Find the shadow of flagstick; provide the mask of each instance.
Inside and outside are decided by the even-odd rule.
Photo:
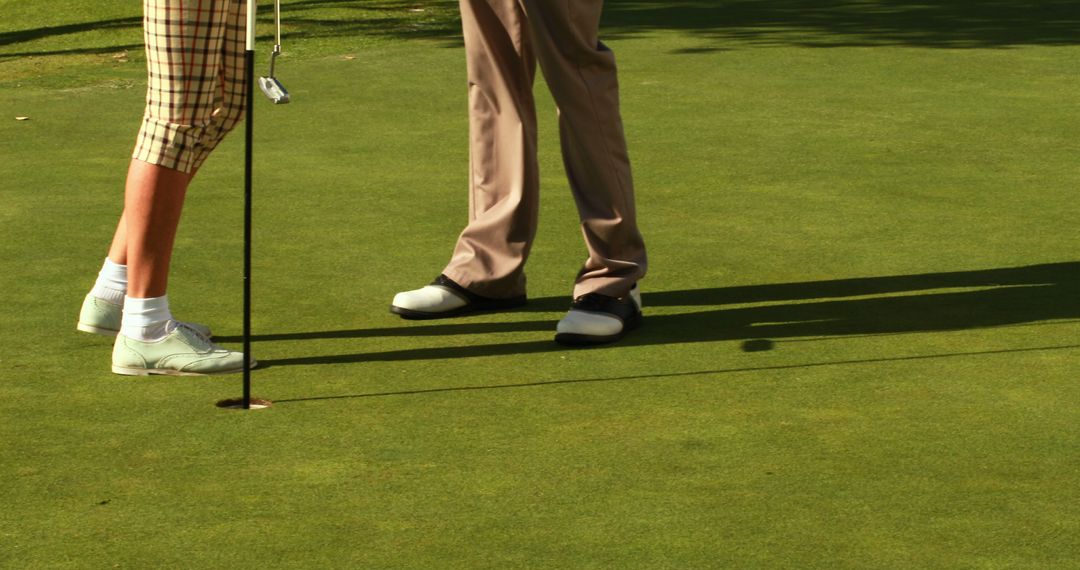
[[[421,325],[416,324],[364,329],[344,329],[340,330],[258,334],[252,336],[252,341],[277,341],[390,337],[412,337],[445,336],[472,334],[494,334],[498,333],[554,331],[556,321],[545,320],[541,321],[500,322],[493,323],[481,322],[458,322]],[[215,342],[241,342],[242,336],[214,336]]]
[[[320,396],[275,400],[277,404],[312,402],[319,401],[404,396],[445,393],[543,387],[580,384],[676,379],[684,377],[800,369],[912,361],[1052,351],[1073,350],[1080,350],[1080,344],[1068,345],[937,354],[819,362],[798,364],[749,367],[740,367],[710,370],[658,374],[560,380],[511,384],[504,384],[450,387],[327,396]]]

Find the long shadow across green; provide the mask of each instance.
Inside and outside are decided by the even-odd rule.
[[[757,372],[885,363],[911,361],[943,359],[963,357],[1055,351],[1080,349],[1080,343],[1069,345],[1054,345],[1024,348],[961,352],[921,355],[815,362],[780,365],[741,367],[627,376],[583,378],[507,384],[493,384],[466,386],[440,387],[423,389],[320,396],[274,400],[275,404],[317,401],[415,395],[423,394],[523,388],[596,383],[642,381],[700,376]]]
[[[645,293],[646,315],[644,327],[619,343],[619,347],[742,340],[745,351],[767,350],[782,339],[807,339],[962,330],[1080,319],[1080,261],[1010,268],[765,285]],[[546,340],[277,359],[261,361],[260,367],[461,358],[573,350]],[[554,320],[484,323],[459,322],[417,326],[265,334],[253,336],[253,341],[277,341],[398,336],[429,336],[541,331],[553,331]],[[566,299],[550,297],[532,301],[522,312],[565,307]],[[648,316],[648,307],[717,307],[711,310]],[[238,341],[239,337],[221,337],[219,341]],[[762,306],[737,306],[766,303]]]

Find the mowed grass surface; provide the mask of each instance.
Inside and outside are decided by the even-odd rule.
[[[466,215],[467,134],[464,63],[451,3],[285,2],[294,17],[278,72],[295,102],[257,107],[254,307],[255,394],[276,401],[271,409],[245,413],[220,410],[213,403],[240,394],[239,376],[198,379],[129,379],[109,374],[110,341],[74,332],[78,307],[107,250],[143,96],[137,5],[60,2],[49,12],[5,0],[0,42],[0,283],[6,299],[0,319],[0,565],[13,568],[66,567],[687,568],[694,567],[1075,568],[1078,549],[1080,278],[1077,45],[1064,3],[1019,12],[1002,3],[941,3],[936,10],[899,3],[816,7],[795,2],[609,2],[605,31],[620,61],[624,112],[651,261],[644,328],[611,349],[565,350],[550,342],[584,252],[558,155],[554,110],[539,86],[544,184],[541,230],[530,265],[530,306],[519,312],[419,323],[403,322],[385,311],[394,292],[428,282],[444,264]],[[243,140],[238,132],[211,159],[190,192],[169,291],[177,315],[209,324],[232,347],[240,341]],[[111,33],[94,35],[97,20],[119,20]]]

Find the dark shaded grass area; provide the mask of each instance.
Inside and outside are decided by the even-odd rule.
[[[713,51],[733,42],[742,43],[828,47],[853,46],[899,46],[947,48],[999,48],[1029,45],[1072,45],[1080,42],[1080,3],[1069,0],[1017,1],[946,0],[930,3],[907,0],[861,0],[820,2],[809,0],[650,1],[616,0],[606,3],[604,23],[605,34],[611,37],[628,37],[659,30],[676,30],[699,36],[709,44],[685,52]],[[362,36],[391,39],[432,39],[460,45],[460,25],[454,2],[323,0],[300,0],[283,4],[286,40]],[[0,47],[92,31],[117,30],[116,40],[132,39],[142,24],[140,16],[0,31]],[[110,45],[52,50],[19,50],[0,55],[4,58],[82,53],[107,53],[141,47],[137,42],[121,41]],[[269,5],[265,2],[262,10],[266,19]]]
[[[49,26],[0,33],[0,46],[14,45],[47,38],[81,33],[91,31],[123,30],[141,27],[142,21],[141,16],[128,17],[88,22],[81,22],[63,25]],[[40,52],[32,52],[26,55],[36,55]],[[7,54],[11,55],[21,55],[19,54]]]
[[[284,2],[282,6],[283,39],[290,41],[364,36],[371,39],[449,39],[455,44],[460,43],[460,26],[456,13],[456,2],[428,2],[392,1],[372,2],[337,0],[301,0],[293,2]],[[132,5],[132,16],[91,21],[76,21],[64,24],[0,31],[0,60],[31,56],[90,54],[108,54],[120,51],[141,49],[142,18],[139,5]],[[262,2],[259,9],[260,18],[259,41],[271,41],[272,3]],[[102,31],[113,32],[105,45],[85,45],[99,42],[80,42],[70,44],[69,36]],[[20,49],[22,45],[43,41],[49,47]],[[71,15],[76,18],[82,16],[77,11]],[[57,40],[63,45],[54,48]]]
[[[908,0],[853,0],[847,1],[781,0],[732,0],[726,1],[643,2],[639,1],[609,2],[605,22],[610,32],[626,35],[648,30],[671,29],[697,34],[720,43],[735,41],[765,44],[829,47],[854,46],[898,46],[952,48],[979,48],[1030,45],[1073,45],[1080,39],[1080,3],[1062,0],[1016,2],[1007,0],[978,1],[966,0],[946,0],[931,2]]]

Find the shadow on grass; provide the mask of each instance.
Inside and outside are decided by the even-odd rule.
[[[771,350],[777,343],[865,336],[987,328],[1080,318],[1080,261],[1001,269],[865,278],[753,286],[727,287],[645,293],[646,325],[619,343],[618,347],[741,341],[744,352]],[[260,367],[463,358],[575,350],[545,340],[412,349],[381,352],[302,357],[261,361]],[[293,341],[319,339],[407,336],[476,335],[522,332],[552,332],[555,320],[487,323],[456,322],[380,328],[253,335],[253,341]],[[546,298],[533,301],[523,311],[565,310],[568,299]],[[675,314],[648,315],[648,307],[709,307]],[[239,341],[238,337],[224,337],[219,341]]]
[[[369,37],[401,39],[443,39],[450,45],[461,45],[461,27],[457,12],[457,2],[446,0],[422,3],[409,0],[384,0],[379,3],[353,0],[299,0],[282,4],[283,38],[292,41],[310,39]],[[141,49],[143,44],[132,44],[130,40],[141,37],[143,16],[136,16],[15,30],[0,33],[0,48],[56,37],[101,31],[116,32],[110,36],[116,43],[59,49],[45,49],[0,53],[0,59],[34,56],[114,53],[122,50]],[[272,13],[267,2],[260,9],[260,27],[272,22]],[[264,33],[257,38],[261,41],[269,41],[273,36]]]
[[[640,381],[698,376],[757,372],[815,368],[839,366],[940,359],[964,357],[1080,349],[1080,344],[1011,349],[965,352],[870,359],[863,359],[735,368],[612,377],[587,378],[506,384],[498,384],[448,387],[424,389],[309,397],[275,400],[276,404],[295,402],[368,398],[501,389],[508,389],[594,383]]]
[[[609,38],[627,38],[658,30],[677,30],[700,37],[706,45],[679,51],[686,54],[707,53],[729,49],[731,44],[830,47],[853,46],[903,46],[949,48],[997,48],[1027,45],[1074,45],[1080,43],[1080,3],[1072,0],[852,0],[620,0],[606,3],[602,34]],[[421,2],[414,0],[295,0],[282,5],[286,40],[345,38],[361,36],[401,39],[436,39],[454,47],[462,44],[457,3],[451,0]],[[16,30],[0,33],[0,47],[53,37],[100,30],[115,30],[121,38],[141,27],[141,16]],[[3,58],[46,54],[107,53],[126,48],[124,44],[41,52],[4,53]],[[269,12],[264,8],[260,20],[268,22]]]
[[[0,33],[0,46],[22,43],[55,36],[74,34],[90,31],[114,30],[132,28],[141,28],[143,18],[139,16],[128,17],[61,25],[26,29]]]
[[[1080,43],[1080,4],[1072,0],[937,0],[930,2],[919,0],[688,0],[663,1],[625,0],[606,4],[604,23],[607,37],[629,37],[651,30],[681,30],[698,36],[710,43],[739,43],[755,45],[792,45],[818,47],[869,46],[901,46],[951,48],[995,48],[1025,45],[1072,45]],[[682,53],[705,53],[721,49],[716,45],[688,50]]]
[[[284,35],[292,40],[302,40],[306,38],[345,38],[361,36],[401,39],[427,39],[442,40],[449,46],[463,46],[460,20],[456,1],[441,0],[424,2],[393,0],[378,2],[358,2],[354,0],[299,0],[282,6],[282,20],[291,30]],[[319,11],[327,9],[337,11],[337,15],[330,15]],[[373,11],[378,17],[369,16]]]

